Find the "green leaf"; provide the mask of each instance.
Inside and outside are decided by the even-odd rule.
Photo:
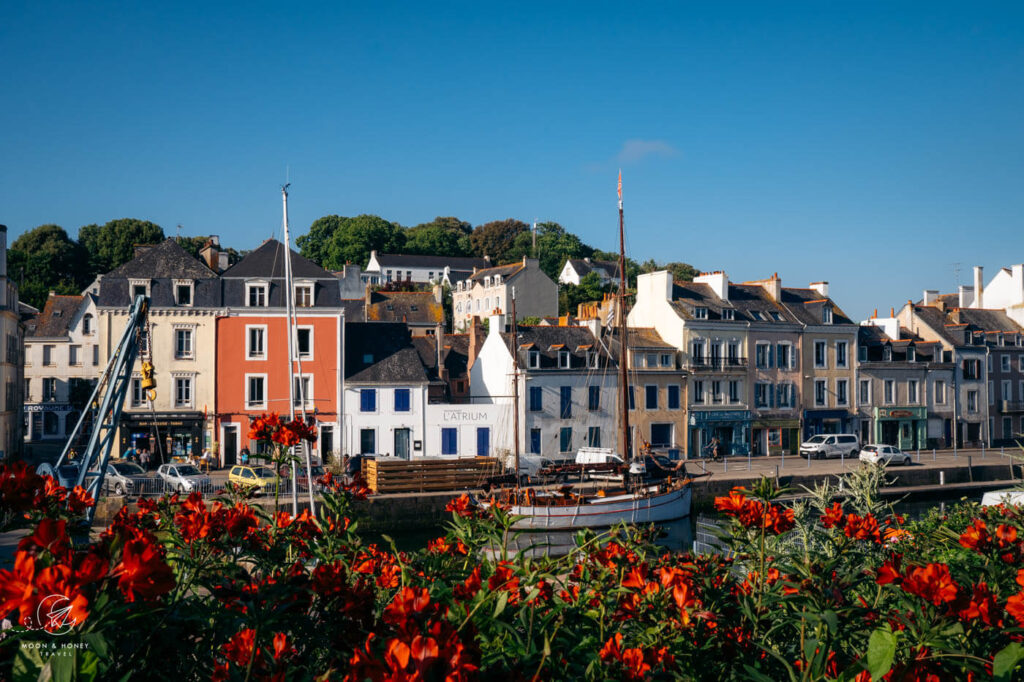
[[[753,668],[749,665],[745,664],[743,666],[747,673],[748,679],[757,680],[764,682],[776,682],[773,678],[764,674]]]
[[[830,632],[834,633],[838,632],[838,618],[836,613],[831,610],[827,610],[822,614],[822,618],[829,628]]]
[[[891,631],[883,629],[876,629],[869,638],[867,658],[868,662],[868,669],[873,679],[880,679],[890,671],[895,657],[896,649],[896,639]]]
[[[22,642],[15,655],[12,668],[12,678],[13,682],[35,682],[40,676],[40,672],[44,665],[38,648],[29,646],[25,646],[26,642]]]
[[[506,591],[502,591],[499,595],[495,609],[493,617],[496,618],[503,612],[507,604],[509,593]]]
[[[1012,673],[1024,656],[1024,647],[1020,643],[1014,642],[1005,647],[996,654],[993,659],[993,677],[998,680],[1007,680],[1011,679]]]

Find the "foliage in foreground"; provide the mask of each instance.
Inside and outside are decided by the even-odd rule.
[[[0,469],[0,493],[7,526],[26,520],[34,531],[21,542],[13,570],[0,572],[0,610],[12,621],[0,641],[0,678],[126,680],[143,673],[150,679],[273,680],[579,680],[634,679],[759,680],[869,680],[1010,679],[1022,655],[1024,608],[1021,513],[1015,508],[967,509],[956,531],[934,520],[910,526],[874,498],[872,473],[854,474],[845,503],[833,501],[835,491],[822,487],[809,501],[785,507],[767,481],[715,501],[727,524],[728,555],[669,553],[650,544],[648,534],[621,528],[600,536],[581,532],[568,556],[540,559],[508,548],[513,519],[500,507],[486,512],[465,496],[451,502],[448,533],[412,553],[365,544],[348,515],[357,490],[340,487],[328,475],[322,515],[272,513],[237,499],[168,498],[122,509],[111,526],[94,540],[72,537],[73,519],[89,501],[78,491],[68,492],[24,468]],[[62,596],[62,609],[44,608],[53,594]]]

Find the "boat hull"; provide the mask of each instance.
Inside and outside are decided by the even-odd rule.
[[[1013,489],[1007,489],[1005,490],[993,491],[984,493],[981,503],[982,506],[996,506],[1000,504],[1004,504],[1012,506],[1018,506],[1024,504],[1024,491]]]
[[[520,530],[535,530],[597,528],[609,527],[622,523],[640,525],[683,518],[689,515],[693,488],[687,485],[663,492],[640,496],[633,495],[609,498],[589,498],[574,505],[561,506],[535,505],[513,505],[510,511],[512,515],[524,517],[515,522],[513,527]]]

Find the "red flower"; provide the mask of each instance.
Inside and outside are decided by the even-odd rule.
[[[886,560],[878,570],[878,574],[876,580],[877,584],[888,584],[892,583],[901,584],[903,579],[900,571],[899,560],[897,558],[893,560]]]
[[[980,552],[986,548],[990,540],[990,536],[987,531],[985,521],[976,518],[960,537],[959,541],[961,545],[968,549]]]
[[[222,652],[228,660],[240,667],[247,667],[255,652],[255,630],[251,628],[247,628],[235,634],[226,644],[221,647]]]
[[[125,544],[122,554],[121,561],[115,569],[114,575],[118,576],[118,586],[127,601],[132,603],[136,598],[152,599],[168,592],[175,587],[175,580],[171,569],[164,560],[161,550],[155,543],[145,539],[133,539]]]
[[[480,572],[480,567],[476,566],[472,572],[461,585],[456,585],[453,589],[454,597],[461,601],[467,601],[473,598],[481,588],[482,584]]]
[[[71,552],[70,540],[66,532],[66,522],[62,520],[58,521],[50,518],[42,519],[33,534],[24,538],[18,543],[18,550],[30,552],[35,554],[41,551],[47,551],[59,560],[65,560]]]
[[[822,523],[825,528],[831,528],[837,526],[841,528],[844,524],[845,518],[841,504],[836,502],[826,510],[825,514],[821,517]]]
[[[1005,607],[1006,612],[1016,620],[1019,626],[1024,626],[1024,590],[1008,598]]]
[[[997,527],[996,536],[998,540],[1000,548],[1015,544],[1017,539],[1018,533],[1015,527],[1002,524]]]
[[[430,604],[430,598],[428,590],[424,587],[417,590],[407,586],[400,589],[392,600],[384,610],[383,618],[388,624],[399,626],[404,625],[409,618],[424,611]]]
[[[937,606],[946,603],[954,601],[957,597],[959,586],[952,580],[948,567],[944,564],[929,563],[924,567],[910,569],[904,578],[902,586],[905,591],[931,602]]]
[[[606,662],[621,659],[621,643],[624,636],[620,633],[615,633],[615,635],[608,640],[599,652],[599,656],[601,660]]]
[[[13,571],[0,570],[0,617],[5,617],[13,611],[18,610],[19,614],[17,622],[23,624],[28,624],[32,623],[38,603],[34,590],[35,566],[36,558],[32,555],[23,551],[17,551]]]
[[[491,591],[502,590],[510,592],[509,603],[514,604],[518,602],[518,593],[520,580],[511,564],[507,562],[501,562],[495,567],[495,571],[490,577],[488,581],[488,586]]]

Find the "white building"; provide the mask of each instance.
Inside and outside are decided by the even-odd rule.
[[[25,328],[21,320],[22,311],[29,306],[22,306],[19,301],[17,288],[7,277],[7,263],[6,226],[0,224],[0,338],[5,344],[6,353],[0,356],[0,383],[3,387],[3,401],[0,405],[0,460],[21,449],[24,399],[23,374],[24,369],[23,342]]]
[[[432,283],[453,285],[469,277],[475,270],[490,267],[489,258],[441,256],[405,254],[380,254],[374,249],[370,255],[367,266],[360,276],[365,284],[384,284],[402,282],[426,284]]]
[[[458,283],[452,290],[453,324],[456,331],[466,331],[473,317],[489,317],[497,308],[509,315],[512,307],[512,297],[514,292],[517,318],[532,317],[550,317],[558,314],[558,285],[541,270],[538,259],[524,257],[522,261],[506,265],[478,270],[470,277]]]
[[[619,283],[619,266],[618,262],[593,260],[588,257],[583,259],[568,259],[560,272],[558,279],[559,284],[568,284],[579,285],[583,277],[592,272],[596,272],[600,278],[602,286],[608,282]]]
[[[25,348],[25,441],[32,442],[48,440],[63,443],[74,428],[102,370],[100,363],[100,337],[95,296],[89,293],[80,296],[55,294],[51,292],[42,312],[28,320]]]

